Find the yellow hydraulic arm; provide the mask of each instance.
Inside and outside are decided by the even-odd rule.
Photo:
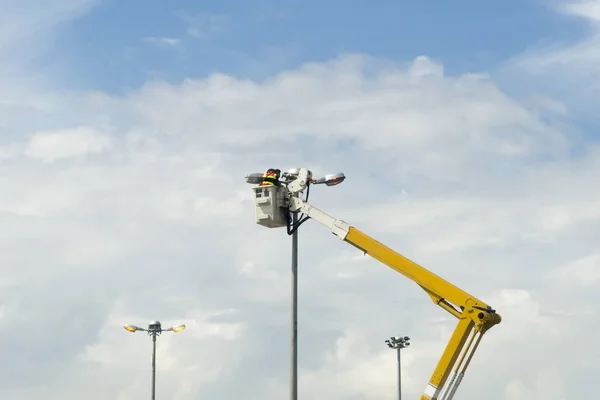
[[[429,295],[433,302],[457,318],[458,324],[447,345],[422,395],[420,400],[451,400],[462,380],[466,370],[484,334],[492,327],[501,322],[501,316],[488,305],[460,289],[344,222],[336,219],[315,208],[299,197],[291,197],[289,209],[293,212],[301,212],[306,216],[330,228],[333,234],[418,284]],[[453,377],[448,382],[451,372]]]
[[[493,326],[501,322],[501,316],[484,303],[387,247],[353,227],[349,227],[348,233],[344,240],[375,259],[407,277],[422,287],[435,303],[453,315],[458,319],[458,323],[420,400],[431,399],[448,400],[452,399],[459,385],[484,333]],[[454,370],[446,391],[442,397],[440,397],[443,388],[454,365]]]
[[[488,305],[439,277],[341,220],[336,219],[309,204],[299,196],[312,184],[324,183],[334,186],[346,177],[333,175],[318,180],[312,179],[312,172],[302,167],[283,174],[281,180],[282,184],[255,187],[256,222],[264,227],[274,228],[287,226],[290,234],[289,212],[299,213],[328,227],[333,234],[418,284],[430,297],[435,303],[458,319],[457,325],[422,395],[420,400],[452,400],[462,380],[472,358],[484,334],[492,327],[501,322],[501,316]],[[262,174],[253,174],[246,177],[248,183],[262,183]]]

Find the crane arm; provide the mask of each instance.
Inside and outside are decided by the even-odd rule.
[[[457,325],[420,400],[452,400],[484,333],[493,326],[501,322],[501,317],[488,305],[417,264],[343,221],[330,216],[299,197],[294,196],[289,199],[289,211],[299,212],[329,228],[334,235],[415,282],[429,295],[433,302],[458,319]],[[448,381],[445,393],[443,390]]]

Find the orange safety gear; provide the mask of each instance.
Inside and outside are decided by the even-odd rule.
[[[277,185],[279,184],[279,180],[280,170],[274,169],[270,169],[264,174],[263,175],[263,180],[261,184],[258,186],[268,186]]]

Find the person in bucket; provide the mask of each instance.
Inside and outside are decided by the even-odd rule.
[[[281,171],[278,169],[268,169],[266,173],[264,175],[263,173],[262,181],[260,185],[261,186],[274,186],[272,185],[278,186],[279,184],[279,180]]]

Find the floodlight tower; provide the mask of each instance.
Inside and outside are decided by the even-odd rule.
[[[397,352],[398,374],[398,400],[401,400],[401,350],[410,345],[409,340],[411,339],[407,336],[402,337],[392,337],[385,341],[389,348],[395,349]]]
[[[152,362],[152,378],[151,399],[155,400],[156,355],[156,338],[163,332],[169,332],[171,331],[176,333],[182,331],[186,328],[185,324],[180,324],[164,329],[162,327],[160,321],[152,321],[147,328],[142,328],[134,325],[128,324],[124,324],[124,329],[134,334],[137,331],[143,331],[147,332],[152,339],[153,343]]]

